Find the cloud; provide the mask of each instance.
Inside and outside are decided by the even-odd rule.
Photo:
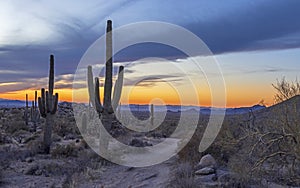
[[[0,2],[0,23],[2,27],[0,31],[0,71],[1,83],[16,82],[24,84],[19,87],[24,88],[25,81],[33,81],[26,87],[41,86],[37,80],[48,75],[49,55],[55,53],[55,76],[73,74],[82,56],[89,46],[105,32],[105,24],[107,19],[112,19],[114,28],[139,21],[165,21],[185,27],[201,38],[215,54],[229,53],[242,51],[286,49],[300,47],[300,23],[298,19],[300,15],[300,1],[294,0],[263,1],[233,0],[222,2],[215,0],[199,0],[177,1],[167,0],[163,1],[157,0],[150,1],[146,0],[132,1],[127,0],[105,1],[91,1],[87,3],[82,1],[40,1],[30,0],[22,2],[13,0]],[[132,46],[116,55],[115,60],[120,62],[125,61],[132,61],[149,56],[174,59],[187,57],[181,52],[168,46],[153,44],[142,44]],[[128,74],[137,72],[129,67],[124,71]],[[20,85],[5,87],[9,90]],[[63,88],[71,86],[66,84]],[[133,32],[130,37],[135,37]]]
[[[300,29],[300,24],[297,20],[300,15],[299,9],[300,1],[295,1],[291,0],[285,1],[280,0],[272,3],[267,1],[255,4],[252,2],[244,3],[250,5],[246,8],[233,10],[230,14],[227,14],[213,21],[207,22],[195,22],[186,24],[186,27],[203,39],[214,53],[225,53],[239,51],[264,50],[281,49],[300,47],[299,33]],[[287,42],[289,37],[294,35],[298,36],[296,37],[292,44]]]

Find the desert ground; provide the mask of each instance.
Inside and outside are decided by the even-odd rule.
[[[24,119],[25,108],[0,108],[0,161],[1,165],[0,176],[1,187],[142,187],[294,187],[300,186],[300,167],[299,163],[300,151],[299,117],[300,95],[289,100],[273,106],[236,115],[226,115],[222,128],[216,140],[205,152],[198,152],[199,143],[208,121],[209,115],[200,113],[197,129],[189,143],[179,153],[163,163],[147,167],[129,167],[115,164],[101,157],[94,151],[90,147],[83,138],[76,124],[71,103],[59,103],[53,127],[52,142],[49,154],[45,154],[42,148],[43,130],[45,119],[41,117],[35,126],[30,120],[26,126]],[[112,128],[109,133],[125,144],[137,147],[151,146],[161,142],[171,134],[176,128],[181,112],[168,112],[161,126],[152,131],[145,133],[136,133],[127,129],[115,118],[112,122]],[[136,117],[142,119],[149,118],[149,112],[133,112]],[[87,125],[87,134],[89,134],[90,125]]]

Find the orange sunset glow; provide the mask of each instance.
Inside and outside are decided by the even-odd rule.
[[[163,85],[152,87],[154,88],[138,87],[140,86],[134,87],[129,93],[129,89],[125,86],[123,89],[122,97],[120,102],[123,104],[150,104],[151,101],[157,104],[161,104],[162,103],[157,103],[152,99],[160,99],[164,104],[177,105],[181,104],[179,95],[174,89],[169,86]],[[271,87],[267,90],[263,90],[257,89],[255,93],[250,91],[248,87],[243,89],[241,88],[235,88],[228,86],[226,89],[227,93],[226,100],[226,107],[232,107],[251,106],[256,104],[263,99],[266,105],[273,105],[273,94],[274,92]],[[0,93],[0,98],[3,98],[15,100],[25,100],[25,95],[28,94],[29,101],[34,100],[34,94],[35,90],[23,90],[19,91],[6,93]],[[202,90],[200,89],[198,97],[200,105],[193,101],[189,101],[184,105],[192,105],[211,106],[211,98],[209,90]],[[59,99],[62,103],[62,101],[72,102],[73,100],[73,93],[72,89],[55,89],[54,92],[59,92]],[[82,89],[79,89],[75,92],[77,96],[76,99],[81,99],[73,102],[79,102],[87,103],[88,99],[88,93],[86,88]],[[100,89],[102,97],[104,88],[102,86]],[[38,96],[40,96],[40,90],[38,90]],[[130,102],[126,102],[128,97]],[[256,97],[261,96],[263,97]]]

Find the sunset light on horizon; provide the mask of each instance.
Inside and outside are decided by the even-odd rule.
[[[69,10],[64,10],[54,2],[44,2],[30,1],[24,3],[10,2],[0,2],[0,22],[2,26],[0,33],[0,54],[1,64],[0,99],[25,100],[25,95],[29,94],[29,100],[33,99],[35,89],[40,95],[40,89],[47,86],[48,80],[49,54],[55,54],[55,92],[59,93],[59,101],[77,102],[88,103],[86,80],[81,81],[85,87],[76,90],[76,101],[73,96],[73,79],[79,63],[87,50],[98,38],[105,35],[105,24],[108,19],[113,20],[113,29],[140,22],[155,21],[177,25],[185,29],[201,39],[209,49],[219,66],[222,74],[216,77],[224,79],[226,94],[226,105],[217,104],[211,105],[212,98],[209,84],[206,79],[206,74],[212,77],[218,74],[212,67],[204,74],[197,74],[191,64],[191,59],[181,51],[168,46],[152,44],[132,45],[114,56],[114,68],[120,65],[125,65],[125,83],[121,99],[121,104],[143,104],[156,103],[153,99],[161,98],[159,104],[228,107],[235,107],[252,106],[262,102],[268,106],[273,105],[274,88],[271,86],[278,80],[285,78],[290,81],[294,81],[299,78],[300,64],[300,25],[295,19],[299,17],[298,2],[291,2],[292,6],[281,1],[275,3],[239,1],[230,6],[225,3],[210,1],[197,1],[179,2],[160,5],[159,1],[145,1],[129,3],[124,1],[99,3],[95,1],[87,5],[81,2],[77,2],[70,5],[66,2],[62,3],[69,6]],[[188,81],[183,79],[184,75],[169,68],[166,62],[177,64],[185,69],[196,85],[197,97],[193,99],[188,93],[193,93],[191,88],[183,88],[188,85]],[[133,86],[133,81],[146,74],[142,71],[147,69],[147,75],[162,76],[164,81],[158,80],[146,80],[138,84],[129,92],[129,86]],[[162,39],[170,37],[172,33],[159,30],[162,28],[154,28]],[[137,37],[135,32],[130,32],[121,40],[125,40]],[[103,99],[103,89],[104,75],[99,73],[101,83],[102,101]],[[148,36],[147,29],[138,28],[144,37]],[[148,57],[162,58],[165,62],[158,60],[143,60]],[[185,93],[184,101],[180,100],[178,92]],[[202,58],[200,55],[191,58]],[[112,11],[119,7],[123,7],[116,11]],[[185,12],[185,16],[181,16],[181,12]],[[103,59],[96,60],[103,63]],[[159,70],[165,74],[158,73]],[[151,12],[156,14],[146,14]]]

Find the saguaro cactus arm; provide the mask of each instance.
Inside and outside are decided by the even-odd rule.
[[[92,66],[89,65],[87,71],[87,76],[88,88],[89,98],[89,102],[93,105],[91,106],[95,107],[95,94],[93,78]]]
[[[45,100],[45,90],[43,87],[41,90],[41,97],[38,97],[38,105],[41,116],[44,118],[46,117],[46,113]]]
[[[52,95],[51,99],[52,97],[51,101],[52,100],[50,112],[51,114],[55,114],[57,110],[58,102],[58,93],[55,93],[55,95]]]
[[[100,94],[99,80],[97,76],[95,79],[95,101],[96,109],[98,113],[102,113],[103,112],[103,108],[101,103]]]
[[[118,77],[115,83],[114,87],[112,103],[112,107],[114,111],[116,110],[120,100],[122,91],[123,84],[124,72],[124,66],[120,66],[119,68]]]
[[[35,97],[33,102],[32,100],[31,115],[31,121],[35,123],[39,120],[40,116],[39,111],[37,109],[37,91],[35,91]]]

